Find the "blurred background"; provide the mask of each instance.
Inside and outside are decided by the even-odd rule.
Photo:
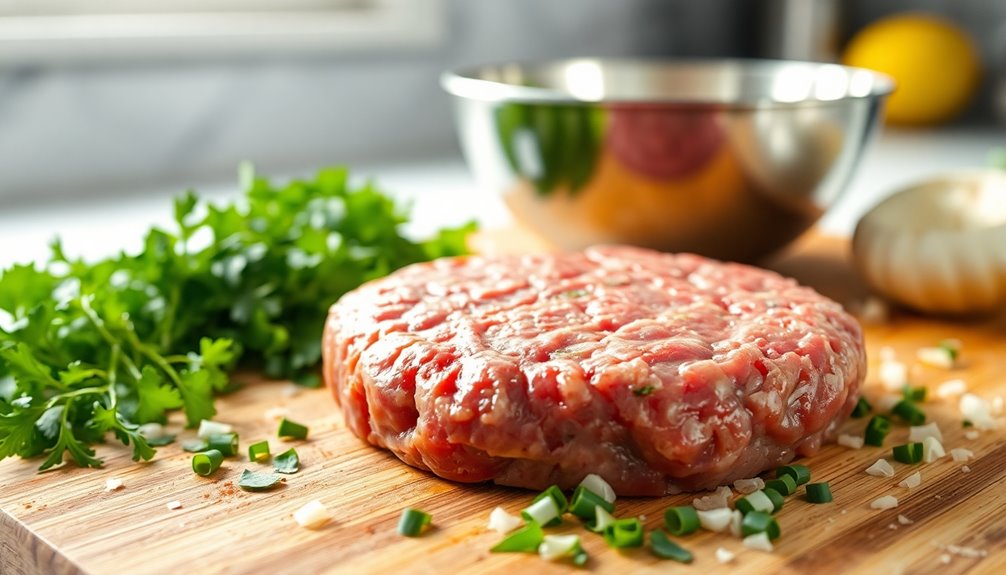
[[[945,150],[983,165],[985,151],[1000,140],[1006,124],[1006,3],[989,0],[623,0],[547,0],[0,0],[0,215],[92,198],[113,199],[233,183],[238,162],[249,159],[265,174],[300,174],[334,163],[383,167],[392,183],[412,178],[405,166],[450,175],[454,186],[466,183],[448,99],[437,82],[444,68],[494,61],[589,56],[769,57],[843,62],[885,69],[911,90],[903,103],[891,102],[890,124],[879,148],[910,167],[921,150]],[[951,27],[929,31],[909,21],[864,37],[871,24],[910,11],[937,15]],[[870,175],[872,156],[856,180],[901,177]]]

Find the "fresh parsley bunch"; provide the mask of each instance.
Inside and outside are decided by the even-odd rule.
[[[93,263],[69,259],[58,241],[52,245],[52,258],[45,266],[15,265],[0,274],[0,316],[7,314],[0,330],[0,458],[45,456],[40,471],[62,463],[66,452],[79,466],[101,466],[90,446],[104,440],[109,431],[133,450],[133,460],[150,460],[156,452],[137,430],[140,424],[166,421],[168,411],[183,409],[190,427],[214,416],[213,396],[232,387],[229,374],[239,362],[262,368],[268,376],[318,385],[315,369],[320,359],[320,337],[328,306],[349,289],[408,264],[465,252],[465,238],[474,225],[444,230],[427,243],[416,243],[399,234],[406,212],[370,184],[351,188],[344,169],[324,169],[311,181],[294,181],[279,187],[243,169],[245,193],[241,201],[222,206],[203,203],[191,191],[174,200],[175,231],[151,229],[139,254],[123,254]]]

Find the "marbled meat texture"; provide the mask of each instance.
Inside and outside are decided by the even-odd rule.
[[[408,464],[458,482],[491,482],[540,490],[554,483],[569,489],[589,473],[598,473],[622,495],[656,495],[714,487],[818,451],[852,410],[866,370],[861,328],[837,303],[770,271],[698,257],[614,246],[574,253],[500,257],[461,257],[410,266],[347,294],[331,308],[323,340],[324,376],[351,430],[369,443],[387,449]]]

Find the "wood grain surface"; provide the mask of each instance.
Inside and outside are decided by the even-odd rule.
[[[601,573],[906,573],[1006,573],[1006,431],[986,431],[974,440],[965,439],[955,401],[933,400],[925,410],[942,427],[947,449],[964,446],[976,453],[968,474],[948,456],[934,463],[911,466],[895,463],[895,478],[870,477],[862,471],[879,457],[891,458],[889,449],[828,447],[806,462],[818,480],[831,482],[835,503],[814,506],[793,495],[778,516],[783,534],[772,554],[744,549],[739,540],[724,534],[700,533],[678,540],[696,556],[690,566],[655,559],[644,549],[616,552],[569,520],[556,533],[581,533],[591,561],[583,568],[543,561],[533,555],[488,553],[500,536],[485,529],[488,513],[498,504],[515,513],[527,504],[531,494],[521,490],[451,483],[405,466],[387,453],[363,444],[344,429],[327,390],[300,390],[282,382],[264,382],[247,375],[245,388],[219,401],[219,420],[233,423],[241,434],[243,451],[250,442],[268,438],[275,454],[292,444],[299,450],[304,468],[273,493],[245,493],[234,485],[242,469],[265,470],[269,466],[232,458],[210,479],[194,475],[178,443],[162,448],[153,463],[133,464],[126,449],[114,444],[98,447],[107,465],[98,471],[66,467],[39,475],[36,461],[0,461],[0,574],[51,573],[298,573],[571,573],[585,570]],[[865,326],[873,382],[879,348],[890,345],[911,368],[912,382],[932,387],[957,377],[987,398],[1006,395],[1006,321],[940,321],[897,312],[889,323]],[[771,265],[844,302],[864,294],[846,262],[846,241],[810,236]],[[914,350],[948,337],[963,341],[962,367],[950,371],[917,365]],[[642,516],[648,529],[659,528],[665,507],[690,502],[690,495],[619,500],[617,516]],[[415,506],[433,514],[434,528],[419,539],[406,539],[395,534],[398,517],[404,506]],[[267,410],[284,407],[292,419],[311,423],[308,441],[285,443],[275,438],[276,422],[266,418]],[[314,532],[297,526],[290,514],[312,499],[321,499],[335,515],[335,521]],[[898,497],[899,508],[877,512],[868,504],[886,493]],[[531,249],[535,242],[510,236],[485,239],[491,244],[506,241],[509,249]],[[909,490],[896,484],[916,469],[922,473],[923,485]],[[966,557],[946,551],[951,544],[983,551],[983,557]],[[734,563],[719,564],[713,554],[719,546],[737,553]],[[125,486],[119,491],[105,492],[107,478],[120,478]],[[905,442],[908,428],[898,427],[887,445]],[[866,420],[851,420],[846,431],[861,434]],[[171,425],[185,439],[194,434],[183,430],[177,413]],[[177,499],[184,507],[171,511],[165,505]],[[909,526],[897,523],[899,513],[913,521]]]

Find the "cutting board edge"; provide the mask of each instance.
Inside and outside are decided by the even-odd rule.
[[[59,575],[86,575],[86,571],[61,552],[42,535],[33,531],[26,525],[4,509],[0,508],[0,549],[7,551],[0,556],[0,573],[7,575],[32,575],[41,573]]]

